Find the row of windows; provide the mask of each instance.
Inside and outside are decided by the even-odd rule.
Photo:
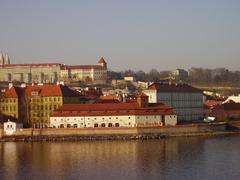
[[[98,119],[105,120],[110,119],[108,120],[115,119],[120,119],[118,117],[112,118],[114,117],[107,117],[103,118],[105,117],[99,118],[95,118],[97,117],[93,118],[85,118],[88,120],[97,120]],[[152,119],[152,118],[156,119],[159,117],[155,116],[151,117],[147,116],[145,116],[146,119],[150,119],[148,118]],[[170,116],[170,118],[174,118],[177,116],[174,115],[172,116]],[[60,119],[62,123],[63,121],[64,123],[64,119],[63,118]],[[71,119],[69,118],[65,119],[68,121]],[[128,119],[132,119],[132,117],[128,117]],[[137,119],[141,119],[139,118],[141,117],[137,117]],[[74,120],[77,120],[77,118],[74,118]],[[84,118],[81,118],[81,120],[84,120]],[[54,121],[57,121],[57,119],[54,119]],[[144,117],[142,116],[141,116],[142,119]],[[121,119],[120,121],[122,121]]]
[[[10,99],[6,98],[4,99],[0,99],[0,103],[1,102],[9,103],[7,102],[11,103],[15,103],[16,101],[16,99],[11,99],[13,98]]]
[[[103,123],[99,124],[95,123],[94,126],[95,128],[100,127],[120,127],[119,123],[114,123],[116,124],[110,123],[107,124]],[[74,125],[68,124],[67,124],[66,128],[78,128],[78,124],[72,124]],[[57,127],[60,128],[65,128],[64,124],[61,124]],[[56,128],[56,126],[53,126],[53,128]],[[128,124],[131,125],[131,124],[132,123]],[[83,125],[82,123],[81,125]],[[89,123],[88,125],[90,125]],[[86,127],[85,125],[84,127]]]
[[[59,108],[59,105],[53,104],[55,105],[48,105],[50,106],[46,105],[45,106],[43,105],[32,105],[31,108],[33,110],[55,110]]]
[[[2,108],[2,111],[16,111],[16,106],[2,106],[1,110]]]
[[[30,102],[53,102],[51,101],[55,102],[58,102],[62,99],[59,97],[50,97],[46,98],[32,98],[31,97]]]

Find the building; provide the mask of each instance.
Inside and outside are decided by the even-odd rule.
[[[59,108],[64,104],[73,103],[83,103],[88,102],[89,98],[79,92],[64,85],[60,84],[51,84],[45,85],[41,84],[37,85],[27,85],[25,84],[20,87],[15,87],[11,85],[6,89],[1,90],[0,97],[0,114],[3,119],[12,119],[25,124],[23,125],[29,125],[33,127],[39,128],[44,127],[48,127],[50,123],[49,122],[50,114],[55,110]]]
[[[0,81],[14,82],[15,81],[29,83],[52,83],[56,82],[60,80],[60,70],[65,67],[61,64],[57,63],[47,63],[45,64],[6,64],[0,65]]]
[[[149,102],[152,103],[163,103],[168,105],[172,107],[176,110],[178,118],[178,121],[194,121],[203,119],[203,95],[202,91],[186,84],[175,84],[153,83],[147,88],[149,89],[144,90],[144,93],[149,96]]]
[[[2,89],[0,93],[0,113],[6,116],[12,117],[16,119],[19,119],[19,100],[19,96],[17,92],[17,88],[12,86],[11,86],[7,89]]]
[[[208,112],[208,116],[216,117],[219,120],[224,120],[222,121],[231,120],[239,120],[240,118],[240,103],[228,102],[230,103],[224,103],[220,105],[212,107]]]
[[[182,69],[176,69],[171,72],[171,76],[172,76],[176,79],[182,79],[180,80],[185,79],[188,77],[188,72],[186,70]]]
[[[67,65],[58,63],[24,64],[11,64],[8,55],[5,59],[1,54],[0,59],[0,81],[4,81],[11,82],[15,81],[29,83],[55,83],[62,80],[65,81],[81,81],[95,83],[106,83],[107,79],[107,64],[103,58],[100,58],[97,65]]]
[[[18,128],[23,128],[23,124],[21,123],[15,122],[8,120],[8,121],[3,123],[3,130],[6,135],[12,135],[17,129]]]
[[[68,104],[64,105],[59,109],[53,112],[50,118],[50,126],[54,128],[82,128],[86,127],[90,128],[109,127],[131,127],[150,126],[173,125],[177,125],[177,118],[176,114],[172,108],[164,104],[158,103],[148,104],[148,97],[144,94],[142,94],[137,97],[137,102],[133,103],[121,103],[87,104]]]
[[[91,83],[93,82],[96,83],[106,83],[107,79],[107,64],[103,58],[102,56],[98,62],[98,64],[96,65],[81,65],[69,66],[65,66],[66,70],[64,72],[68,71],[65,74],[66,77],[66,75],[75,81],[83,81]]]

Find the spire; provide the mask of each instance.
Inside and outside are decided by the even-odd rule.
[[[5,56],[5,64],[10,64],[10,59],[7,53]]]
[[[0,65],[3,65],[4,63],[4,57],[2,53],[0,53]]]

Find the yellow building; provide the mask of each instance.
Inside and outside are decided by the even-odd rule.
[[[19,103],[17,91],[15,87],[9,87],[11,88],[1,90],[0,97],[0,114],[11,117],[17,119],[19,118]]]

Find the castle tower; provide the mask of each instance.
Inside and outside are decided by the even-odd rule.
[[[5,63],[3,54],[1,52],[0,54],[0,65],[3,65]]]
[[[107,64],[102,56],[98,62],[98,65],[103,66],[101,67],[107,68]]]

